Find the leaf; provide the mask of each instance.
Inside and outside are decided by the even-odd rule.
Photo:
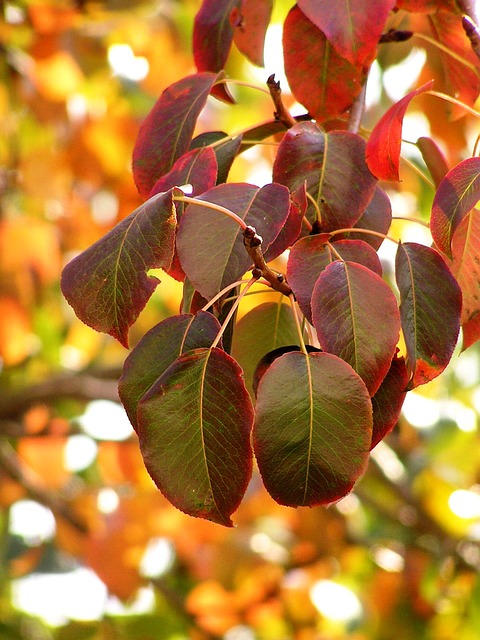
[[[231,16],[234,26],[234,42],[238,49],[254,64],[263,68],[264,64],[263,54],[266,33],[270,20],[273,7],[273,0],[243,0],[239,9],[233,11]]]
[[[333,243],[332,247],[326,244],[326,240],[319,234],[302,238],[293,246],[290,252],[287,265],[287,279],[294,293],[300,308],[308,320],[312,322],[311,300],[315,284],[321,272],[331,263],[337,259],[333,250],[338,252],[344,260],[348,260],[362,264],[376,273],[380,276],[382,275],[382,266],[377,254],[371,246],[361,240],[341,240]]]
[[[288,187],[294,193],[306,182],[308,192],[317,203],[321,213],[321,231],[329,231],[351,226],[361,217],[373,196],[376,186],[376,180],[370,172],[365,163],[365,142],[358,136],[350,132],[340,131],[325,133],[319,126],[312,122],[301,122],[288,130],[279,146],[273,168],[273,180]],[[309,220],[316,220],[317,216],[315,208],[310,204],[308,210]]]
[[[139,440],[146,467],[157,486],[172,504],[189,515],[204,518],[226,526],[232,526],[231,516],[241,501],[252,472],[252,457],[250,437],[254,414],[250,398],[243,381],[242,372],[238,364],[220,348],[191,350],[181,355],[164,373],[142,398],[138,406]]]
[[[296,99],[307,108],[311,116],[319,123],[336,118],[350,108],[355,98],[359,94],[366,79],[366,70],[363,66],[357,67],[338,55],[323,33],[310,21],[298,7],[294,6],[290,11],[284,23],[283,40],[285,71],[291,89]]]
[[[371,395],[374,395],[388,371],[399,338],[400,322],[398,306],[393,292],[380,276],[362,265],[352,262],[344,262],[337,260],[328,266],[320,275],[314,287],[311,304],[313,323],[317,331],[320,344],[323,349],[340,357],[350,364],[364,381]]]
[[[217,319],[210,313],[201,311],[195,315],[189,314],[183,314],[170,317],[157,324],[145,334],[125,360],[122,374],[119,381],[119,396],[133,427],[137,430],[137,406],[141,398],[172,363],[184,352],[203,347],[209,348],[220,331],[220,325]]]
[[[198,116],[205,106],[208,96],[220,76],[213,73],[198,73],[184,78],[168,87],[162,94],[141,125],[133,152],[133,173],[136,186],[142,196],[147,197],[158,180],[171,170],[176,160],[188,151]]]
[[[438,187],[442,180],[448,172],[449,168],[446,159],[441,150],[434,140],[428,137],[419,137],[416,143],[417,146],[420,151],[436,187]]]
[[[306,188],[305,183],[295,192],[290,194],[290,206],[289,213],[280,231],[275,239],[264,253],[264,257],[267,263],[273,260],[294,244],[300,235],[302,230],[302,226],[307,205]]]
[[[456,230],[464,218],[475,206],[480,199],[480,157],[473,157],[465,160],[456,165],[442,180],[435,194],[432,206],[430,225],[432,236],[438,248],[451,258],[452,254],[451,248],[452,238]]]
[[[168,269],[173,257],[176,220],[172,197],[173,190],[152,197],[119,223],[107,234],[67,264],[62,273],[61,286],[63,294],[81,321],[96,330],[110,334],[124,346],[128,348],[128,329],[133,324],[158,284],[158,279],[146,274],[149,269],[158,268]]]
[[[252,384],[253,391],[256,397],[259,384],[264,374],[275,360],[282,355],[291,352],[300,352],[301,350],[300,346],[296,345],[287,345],[285,346],[279,347],[267,353],[261,358],[256,367],[253,376],[253,386]],[[307,344],[305,346],[307,353],[319,352],[323,351],[319,348]]]
[[[413,98],[431,88],[434,81],[430,81],[410,93],[389,108],[375,126],[369,138],[366,148],[366,162],[371,172],[380,180],[392,180],[399,181],[399,166],[403,119],[407,109]]]
[[[290,506],[309,506],[332,503],[347,494],[364,470],[367,463],[372,431],[372,409],[368,392],[363,382],[348,364],[332,354],[322,353],[308,354],[292,352],[278,358],[267,370],[259,384],[254,429],[254,449],[261,475],[269,493],[278,503]]]
[[[462,221],[453,235],[452,246],[452,260],[447,259],[447,263],[459,285],[462,292],[463,302],[461,316],[461,322],[463,329],[463,348],[465,349],[479,339],[480,335],[477,329],[478,317],[480,310],[480,269],[479,258],[480,236],[480,212],[474,208]]]
[[[363,0],[338,0],[334,3],[325,2],[321,0],[298,0],[298,6],[311,22],[322,31],[339,56],[346,59],[353,65],[368,65],[374,60],[379,40],[389,13],[395,4],[395,0],[371,0],[367,3]]]
[[[462,300],[461,290],[445,262],[438,252],[429,247],[414,243],[399,244],[396,256],[395,271],[397,285],[400,292],[401,302],[400,309],[402,328],[407,351],[407,364],[409,375],[409,389],[428,382],[437,376],[444,370],[451,358],[458,338]]]
[[[393,359],[389,370],[378,390],[372,398],[373,416],[373,431],[371,449],[375,447],[386,435],[392,431],[398,420],[407,391],[408,379],[408,373],[404,358],[395,355]]]
[[[398,9],[403,9],[410,12],[427,13],[433,13],[439,10],[442,10],[454,12],[457,10],[455,0],[397,0],[396,5]]]
[[[203,0],[202,4],[195,17],[193,33],[193,51],[195,63],[198,71],[218,72],[224,69],[232,44],[234,33],[232,16],[241,9],[242,0]],[[216,85],[212,93],[220,99],[229,102],[234,102],[224,84]]]
[[[385,235],[389,232],[392,219],[392,213],[390,200],[386,193],[379,187],[377,186],[370,202],[362,215],[352,228],[364,229]],[[359,232],[350,232],[347,234],[339,234],[335,236],[335,240],[346,239],[364,241],[377,251],[383,242],[383,238],[376,235]]]
[[[201,133],[193,139],[191,145],[191,149],[216,144],[212,148],[216,157],[218,169],[217,184],[226,182],[232,164],[241,147],[242,141],[242,134],[231,139],[226,133],[219,131]],[[224,142],[218,144],[218,141],[224,139]]]
[[[226,215],[197,204],[190,204],[185,210],[180,221],[177,236],[177,249],[182,267],[197,291],[205,298],[209,300],[226,286],[241,278],[251,265],[251,260],[243,244],[243,233],[241,227]],[[249,225],[253,226],[262,237],[264,250],[273,242],[283,225],[290,209],[290,201],[288,189],[278,184],[268,184],[261,188],[244,183],[230,183],[215,187],[202,195],[200,199],[223,206],[234,212]]]
[[[258,305],[243,316],[236,324],[232,344],[232,355],[239,363],[244,371],[246,386],[253,394],[252,387],[255,368],[262,357],[267,353],[277,348],[298,343],[299,339],[291,307],[287,304],[280,303],[266,302]]]

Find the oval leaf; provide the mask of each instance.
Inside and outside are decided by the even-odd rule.
[[[317,124],[310,122],[299,123],[288,130],[279,146],[273,168],[273,180],[288,187],[294,193],[306,182],[308,192],[317,203],[321,213],[321,231],[329,231],[351,226],[361,217],[373,196],[377,182],[365,163],[365,142],[358,136],[350,132],[336,131],[327,134]],[[316,210],[311,203],[307,211],[309,219],[313,221],[317,219]]]
[[[133,151],[133,172],[135,183],[140,194],[145,197],[149,195],[156,182],[172,168],[176,160],[188,151],[198,117],[205,105],[209,94],[218,79],[218,74],[204,72],[189,76],[169,86],[162,94],[141,125]]]
[[[234,21],[234,42],[238,49],[254,64],[263,67],[264,63],[263,57],[265,37],[272,13],[273,4],[273,0],[243,0],[241,4],[241,8],[237,13],[233,12],[232,17]]]
[[[389,369],[399,337],[400,323],[399,311],[395,297],[389,286],[379,276],[363,266],[352,262],[335,261],[322,272],[315,285],[312,298],[312,316],[321,346],[324,350],[339,356],[351,365],[364,381],[371,395],[376,392]]]
[[[170,317],[157,324],[145,334],[125,360],[118,388],[120,398],[133,427],[137,430],[137,406],[140,399],[172,363],[184,352],[203,347],[209,348],[220,331],[220,323],[212,314],[201,311],[197,315],[183,314]]]
[[[321,0],[298,0],[298,5],[302,11],[326,36],[338,54],[354,65],[370,64],[375,56],[379,39],[390,11],[395,4],[395,0],[344,0],[338,0],[334,3]]]
[[[419,88],[413,91],[392,106],[382,117],[375,126],[368,140],[366,148],[366,161],[370,170],[378,179],[399,181],[399,167],[403,119],[407,109],[412,99],[419,94],[429,90],[434,82],[430,81]]]
[[[421,153],[427,167],[434,183],[438,187],[442,180],[448,172],[449,169],[446,158],[441,150],[434,140],[428,137],[419,137],[416,144]]]
[[[392,219],[392,210],[390,200],[386,193],[379,187],[377,186],[371,201],[358,221],[353,225],[352,229],[363,229],[386,235],[390,227]],[[342,234],[335,235],[335,239],[347,238],[351,240],[356,239],[366,242],[377,251],[383,242],[383,238],[377,235],[354,231],[344,235]]]
[[[231,515],[239,505],[251,476],[252,458],[250,435],[253,422],[253,409],[249,395],[243,383],[242,371],[236,362],[220,348],[194,350],[182,354],[165,372],[143,397],[138,405],[139,440],[146,467],[155,483],[172,504],[189,515],[204,518],[226,526],[232,526]]]
[[[243,137],[241,134],[233,138],[229,138],[227,134],[219,131],[201,133],[193,139],[191,145],[191,149],[216,144],[211,147],[215,154],[217,163],[218,172],[216,184],[220,184],[226,182],[230,169],[235,158],[241,147]],[[223,142],[218,141],[223,140]]]
[[[62,273],[61,286],[64,296],[82,322],[96,330],[110,334],[128,348],[128,331],[151,296],[159,281],[145,273],[150,269],[159,268],[169,269],[173,256],[176,219],[171,190],[154,196],[119,223],[107,234],[67,264]]]
[[[290,11],[284,24],[283,37],[283,45],[286,75],[292,91],[296,99],[307,108],[311,116],[319,122],[330,120],[342,114],[352,105],[354,100],[361,90],[366,78],[366,69],[363,65],[355,66],[336,52],[322,31],[315,26],[296,5]]]
[[[378,390],[372,398],[373,416],[373,430],[371,448],[372,449],[396,426],[407,391],[408,379],[408,373],[404,357],[398,358],[396,354],[393,359],[389,370]]]
[[[397,285],[400,291],[401,303],[400,308],[402,328],[407,351],[407,365],[409,373],[409,389],[428,382],[437,376],[444,370],[451,358],[455,347],[459,331],[462,300],[461,290],[445,262],[438,252],[429,247],[414,243],[399,244],[396,256],[395,271]]]
[[[177,249],[182,268],[198,292],[205,298],[209,300],[226,286],[238,280],[248,269],[252,263],[243,243],[243,233],[241,227],[226,215],[197,204],[189,204],[181,218],[177,235]],[[247,184],[230,183],[218,186],[204,193],[199,199],[224,206],[234,212],[248,224],[254,227],[263,239],[263,249],[266,250],[279,233],[289,213],[290,201],[288,189],[278,184],[268,184],[261,188]]]
[[[347,494],[364,470],[367,462],[372,432],[372,407],[368,392],[363,382],[348,364],[332,354],[322,353],[308,354],[292,352],[277,358],[263,376],[258,388],[254,434],[254,449],[261,475],[269,493],[278,503],[290,506],[311,506],[334,502]]]
[[[437,190],[433,201],[430,224],[431,233],[437,247],[452,259],[451,245],[453,234],[461,222],[477,203],[480,199],[480,157],[473,157],[463,161],[450,170],[441,182]]]

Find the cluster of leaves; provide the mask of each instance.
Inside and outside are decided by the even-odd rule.
[[[380,47],[390,47],[412,35],[389,27],[398,11],[425,14],[440,45],[456,54],[445,55],[444,71],[457,97],[449,100],[468,109],[480,92],[480,63],[475,53],[475,28],[454,0],[327,3],[303,0],[293,7],[285,20],[283,40],[286,74],[294,96],[308,111],[295,119],[284,107],[279,86],[271,76],[267,84],[276,109],[273,118],[237,135],[212,130],[194,137],[197,122],[210,96],[233,103],[224,71],[232,43],[258,65],[273,3],[204,0],[195,22],[193,45],[198,72],[174,83],[163,92],[140,128],[133,155],[134,181],[145,202],[63,269],[62,291],[82,322],[128,345],[128,332],[159,283],[148,271],[160,267],[185,285],[180,313],[154,326],[127,356],[119,386],[120,397],[138,436],[146,468],[169,501],[186,513],[229,526],[249,482],[254,454],[268,493],[282,505],[303,506],[332,503],[348,493],[367,465],[370,450],[394,428],[407,391],[438,377],[450,361],[462,326],[465,349],[479,339],[478,215],[474,207],[480,196],[479,158],[471,157],[451,168],[433,140],[424,137],[417,143],[437,187],[429,222],[434,246],[397,241],[394,283],[384,276],[377,252],[392,226],[391,203],[378,182],[399,180],[402,122],[409,104],[417,95],[431,92],[431,81],[408,94],[383,115],[369,135],[360,130],[364,86]],[[271,183],[264,186],[226,181],[233,162],[240,153],[274,134],[277,144]],[[237,306],[255,282],[290,298],[290,306],[272,303],[258,305],[236,323]],[[285,274],[270,266],[289,250]],[[259,363],[244,377],[239,361]],[[261,343],[254,338],[259,333],[269,338]],[[251,280],[241,280],[250,268]]]

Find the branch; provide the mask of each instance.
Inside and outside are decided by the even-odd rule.
[[[274,115],[275,120],[282,122],[289,129],[297,123],[295,119],[286,108],[281,98],[281,93],[280,82],[275,81],[275,76],[273,73],[267,80],[267,85],[275,108]]]
[[[275,290],[280,292],[288,297],[293,293],[287,282],[283,274],[274,271],[266,264],[261,247],[262,239],[256,232],[255,227],[247,226],[243,233],[244,239],[244,245],[254,263],[254,268],[251,274],[256,278],[263,277],[272,287]]]
[[[480,31],[476,23],[467,15],[462,16],[462,25],[467,36],[469,38],[472,49],[478,58],[480,59]]]
[[[365,107],[366,88],[367,82],[365,82],[360,92],[354,101],[349,114],[347,130],[353,133],[358,133],[363,115]]]

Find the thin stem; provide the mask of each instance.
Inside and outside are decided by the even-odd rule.
[[[220,80],[215,84],[233,84],[238,86],[242,86],[260,91],[264,93],[270,97],[270,92],[263,87],[263,86],[236,79],[228,78],[224,78]]]
[[[217,300],[218,300],[230,290],[242,284],[250,282],[248,280],[243,279],[235,282],[227,286],[218,293],[209,301],[206,304],[202,309],[202,311],[207,311],[210,307],[214,305]],[[233,297],[227,300],[232,300],[238,296],[231,296]]]
[[[424,34],[416,33],[415,32],[414,37],[425,41],[441,50],[445,53],[453,58],[468,68],[476,74],[479,75],[479,71],[477,67],[472,63],[466,60],[461,56],[450,49],[438,41]]]
[[[353,133],[358,133],[363,115],[365,107],[366,90],[367,82],[366,81],[357,97],[355,99],[351,108],[348,120],[347,130]]]
[[[304,340],[300,322],[298,315],[297,307],[293,293],[289,295],[289,298],[296,327],[299,339],[301,351],[306,355],[308,354]]]
[[[307,199],[311,202],[316,211],[317,217],[317,221],[318,225],[321,225],[322,219],[321,211],[317,202],[313,197],[308,191],[306,191],[306,195]]]
[[[244,231],[247,227],[246,223],[239,216],[229,209],[220,205],[210,202],[187,196],[174,196],[173,199],[174,201],[185,202],[190,204],[194,204],[217,211],[229,217],[234,220]]]
[[[480,135],[478,136],[477,137],[474,146],[472,154],[472,157],[474,157],[478,155],[478,149],[480,141]]]
[[[428,229],[430,228],[428,223],[425,222],[421,220],[415,218],[411,218],[403,216],[392,216],[392,220],[399,220],[409,222],[416,223],[423,226]]]
[[[430,90],[424,93],[437,97],[438,97],[446,101],[459,106],[476,117],[480,119],[480,112],[468,106],[464,103],[446,94],[439,92],[434,91]]]
[[[433,182],[429,179],[427,175],[426,175],[412,162],[406,158],[402,156],[401,160],[413,171],[429,186],[434,190],[435,190],[435,186]],[[411,143],[414,144],[416,143]]]
[[[329,233],[330,238],[336,235],[347,233],[362,233],[379,237],[385,239],[389,240],[398,245],[401,244],[397,240],[385,234],[368,229],[356,228],[346,228],[335,230]]]
[[[236,311],[241,301],[248,291],[259,278],[255,276],[253,276],[247,283],[243,290],[241,291],[236,300],[233,304],[226,317],[221,327],[221,328],[211,346],[212,349],[216,347],[222,336],[231,319]]]
[[[330,251],[335,255],[337,259],[343,262],[345,262],[344,258],[340,255],[338,251],[334,248],[333,244],[327,241],[326,245],[327,245]]]
[[[293,127],[296,123],[295,119],[286,108],[282,101],[281,94],[280,82],[275,81],[275,75],[273,74],[267,79],[267,85],[275,108],[274,117],[281,122],[288,128]]]

